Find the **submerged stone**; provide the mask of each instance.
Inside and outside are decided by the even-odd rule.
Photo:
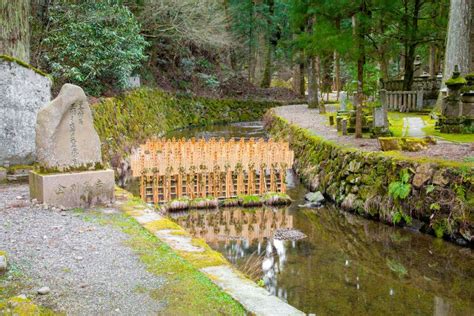
[[[325,200],[323,194],[319,191],[315,192],[311,192],[306,194],[304,199],[312,203],[316,203],[320,204],[324,202]]]

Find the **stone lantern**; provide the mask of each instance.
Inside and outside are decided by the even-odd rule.
[[[464,78],[460,76],[459,67],[456,64],[452,77],[445,82],[448,90],[448,95],[443,99],[442,108],[442,115],[439,122],[440,131],[444,133],[473,133],[473,122],[474,122],[472,110],[474,105],[474,93],[471,94],[471,90],[470,86],[473,84],[474,76],[468,76],[469,82]]]

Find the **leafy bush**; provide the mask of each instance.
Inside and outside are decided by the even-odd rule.
[[[395,181],[390,183],[389,186],[389,195],[393,197],[395,200],[407,198],[411,191],[411,184],[408,183],[410,179],[410,176],[407,170],[402,170],[400,173],[400,181]]]
[[[101,1],[99,2],[87,2],[76,4],[68,4],[64,3],[53,6],[50,12],[50,25],[48,36],[43,40],[46,47],[45,59],[51,69],[51,73],[58,83],[71,82],[81,85],[88,93],[96,95],[100,94],[107,84],[116,85],[121,88],[126,87],[128,79],[145,58],[144,51],[147,42],[140,34],[140,27],[133,14],[125,7],[110,1]]]

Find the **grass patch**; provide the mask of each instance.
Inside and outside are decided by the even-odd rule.
[[[20,294],[26,290],[30,290],[30,286],[25,281],[26,276],[23,273],[14,263],[9,263],[9,268],[6,274],[0,277],[0,315],[33,315],[42,316],[63,315],[63,314],[55,312],[47,308],[37,305],[29,299],[18,297]]]
[[[181,227],[175,223],[170,220],[166,219],[161,219],[159,220],[153,221],[144,225],[144,227],[152,232],[155,232],[159,230],[163,230],[167,229],[174,230],[181,230]]]
[[[227,260],[220,253],[213,250],[209,247],[205,241],[201,239],[193,238],[192,241],[192,245],[198,247],[204,248],[206,250],[203,252],[187,252],[181,251],[178,253],[195,267],[199,269],[206,267],[222,265],[228,265]]]
[[[410,113],[389,112],[388,115],[390,126],[390,130],[394,137],[403,137],[403,124],[404,118],[411,117],[418,117],[422,119],[426,125],[423,129],[427,136],[434,136],[445,140],[454,142],[467,143],[474,142],[474,134],[456,134],[442,133],[436,130],[435,129],[436,120],[433,120],[428,114]]]
[[[105,225],[111,225],[120,229],[131,237],[124,243],[135,252],[146,266],[148,271],[156,275],[166,277],[167,283],[155,293],[154,298],[166,301],[167,306],[163,314],[178,315],[245,315],[245,310],[241,305],[220,289],[207,277],[196,268],[207,264],[221,264],[219,256],[208,256],[213,252],[207,244],[203,245],[204,241],[193,240],[193,244],[207,249],[201,255],[205,254],[211,259],[201,262],[198,255],[176,254],[171,248],[145,229],[131,217],[125,214],[112,214],[106,215],[98,213],[94,213],[89,217],[96,222]],[[154,227],[171,227],[168,219],[152,222]],[[198,263],[195,267],[191,262]],[[186,256],[186,260],[182,258]]]

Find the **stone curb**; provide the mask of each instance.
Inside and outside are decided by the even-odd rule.
[[[122,189],[116,188],[116,207],[132,217],[151,233],[169,246],[182,257],[210,278],[209,279],[237,301],[250,313],[257,315],[305,315],[304,313],[286,303],[277,297],[272,295],[266,290],[244,276],[230,265],[231,264],[219,253],[213,250],[201,239],[194,238],[187,233],[184,229],[175,223],[157,213],[143,202],[134,204],[133,206],[127,205],[133,199],[137,201],[130,193]]]

